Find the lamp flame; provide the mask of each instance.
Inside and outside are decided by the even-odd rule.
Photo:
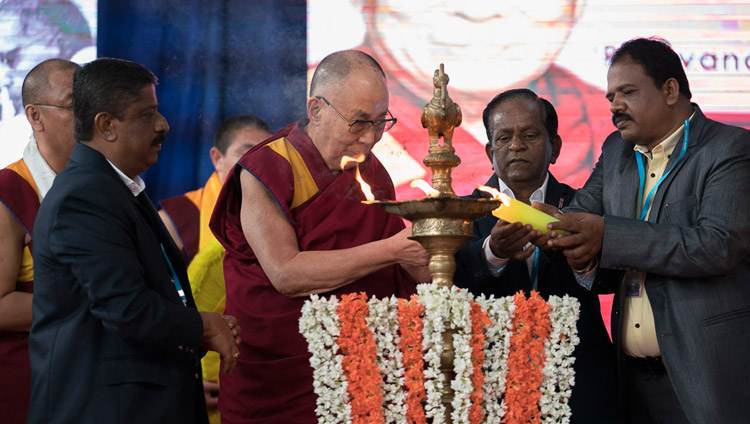
[[[424,192],[426,196],[431,197],[436,197],[440,195],[440,191],[437,190],[430,186],[425,180],[421,179],[416,179],[410,182],[410,188],[418,188]]]
[[[356,166],[356,179],[359,183],[362,191],[368,201],[374,201],[375,199],[371,189],[370,185],[365,182],[362,177],[358,166]],[[343,171],[347,165],[352,162],[359,163],[363,162],[365,159],[365,154],[360,154],[355,157],[345,156],[347,155],[342,156],[340,164],[340,167]]]
[[[478,185],[478,190],[483,191],[491,195],[493,199],[501,201],[506,207],[510,207],[511,201],[510,197],[494,188],[488,186],[482,185]]]

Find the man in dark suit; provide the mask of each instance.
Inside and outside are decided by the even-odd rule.
[[[691,92],[679,57],[663,39],[634,39],[623,44],[612,58],[608,74],[607,97],[611,103],[612,121],[618,130],[607,138],[593,173],[554,228],[564,230],[569,234],[547,242],[550,247],[562,250],[572,268],[593,268],[595,274],[581,284],[608,287],[615,292],[612,326],[618,361],[623,406],[631,423],[747,423],[750,400],[750,256],[750,189],[750,132],[707,119],[696,104],[691,104]]]
[[[78,141],[66,170],[58,175],[39,209],[34,230],[35,294],[33,300],[33,320],[29,345],[32,380],[28,423],[190,423],[207,421],[201,381],[200,357],[203,349],[217,350],[224,359],[224,372],[231,372],[239,355],[236,345],[239,330],[233,318],[195,310],[182,258],[145,193],[143,180],[137,176],[155,163],[169,125],[157,109],[154,75],[140,64],[106,57],[90,63],[75,73],[73,81],[74,136]]]
[[[543,297],[571,295],[581,302],[581,315],[577,324],[580,342],[575,351],[575,384],[571,400],[572,418],[575,423],[611,423],[617,421],[617,401],[614,352],[601,317],[598,296],[581,288],[563,255],[547,253],[529,244],[542,234],[520,224],[504,222],[490,214],[474,222],[474,232],[478,239],[465,244],[456,254],[457,269],[455,277],[456,286],[467,288],[474,294],[509,296],[519,291],[529,292],[535,288]],[[485,185],[495,188],[509,196],[529,204],[533,202],[546,203],[555,208],[564,207],[573,197],[575,190],[557,181],[548,171],[549,165],[555,162],[560,153],[562,141],[557,131],[558,121],[554,106],[528,89],[513,89],[497,95],[484,110],[483,119],[489,141],[486,146],[486,153],[496,172]],[[481,197],[480,191],[476,190],[470,197]]]

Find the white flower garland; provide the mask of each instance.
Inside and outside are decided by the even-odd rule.
[[[330,299],[322,298],[316,295],[311,295],[310,300],[305,302],[302,309],[302,314],[299,322],[300,330],[308,342],[308,349],[311,353],[310,363],[313,369],[313,389],[317,396],[315,413],[319,416],[318,423],[344,423],[351,422],[351,409],[350,400],[347,392],[348,386],[342,367],[343,356],[337,353],[339,349],[335,341],[340,333],[340,325],[337,312],[338,300],[334,295]]]
[[[506,413],[500,400],[505,392],[505,386],[508,369],[508,358],[510,350],[510,341],[512,334],[512,320],[515,307],[512,296],[495,299],[492,295],[488,299],[483,295],[475,299],[482,309],[487,312],[491,323],[485,330],[485,359],[483,369],[485,376],[483,390],[485,422],[492,423],[500,423]]]
[[[405,371],[401,352],[398,346],[400,342],[398,315],[398,299],[394,296],[380,300],[373,297],[368,302],[369,314],[366,318],[366,322],[373,335],[376,345],[377,362],[383,379],[381,387],[383,395],[383,407],[385,423],[406,424],[407,405],[405,401],[406,393],[403,389]]]
[[[454,397],[451,403],[453,410],[451,417],[453,424],[469,424],[469,412],[471,404],[470,396],[473,390],[471,378],[473,371],[473,365],[471,361],[471,338],[472,334],[471,315],[471,301],[473,297],[467,290],[462,290],[454,286],[450,290],[450,314],[451,328],[456,331],[453,336],[455,379],[450,383],[454,393]]]
[[[546,359],[543,371],[543,380],[540,390],[542,395],[539,402],[541,421],[546,424],[559,423],[568,423],[571,416],[571,411],[568,404],[575,381],[573,365],[575,360],[573,354],[575,347],[579,342],[576,324],[578,320],[580,303],[577,299],[566,295],[565,297],[550,296],[548,302],[550,309],[549,315],[552,329],[549,338],[545,342],[545,352]]]
[[[418,285],[419,302],[424,305],[423,336],[424,370],[426,399],[425,414],[433,424],[444,424],[446,411],[442,401],[442,391],[446,383],[440,369],[440,357],[443,351],[442,335],[447,325],[454,330],[454,370],[457,377],[450,383],[454,392],[452,421],[457,424],[469,424],[470,395],[473,389],[471,379],[473,368],[471,361],[471,294],[455,287],[439,289],[436,284]],[[339,303],[337,297],[323,298],[313,294],[304,304],[300,321],[300,330],[307,340],[314,381],[314,391],[318,397],[316,411],[319,423],[351,423],[351,409],[342,362],[336,340],[341,332],[337,309]],[[569,423],[571,414],[568,404],[574,383],[573,352],[579,341],[576,324],[579,314],[579,302],[576,298],[549,296],[551,330],[550,337],[545,343],[545,361],[539,406],[543,423]],[[406,394],[402,389],[404,385],[404,368],[402,354],[398,346],[400,339],[398,325],[398,298],[368,300],[369,315],[365,318],[375,340],[378,366],[383,377],[382,389],[385,423],[406,424]],[[483,398],[484,422],[500,422],[506,413],[500,400],[506,389],[512,322],[515,306],[512,296],[498,298],[480,296],[474,299],[487,314],[491,323],[485,330],[485,349]]]
[[[441,355],[443,351],[442,340],[442,334],[445,330],[444,317],[450,316],[449,293],[448,288],[438,288],[435,283],[422,284],[417,287],[419,302],[424,305],[423,331],[423,346],[425,369],[424,373],[426,398],[425,414],[427,418],[432,418],[432,424],[443,424],[445,420],[445,408],[442,403],[442,391],[444,387],[444,377],[440,370]]]

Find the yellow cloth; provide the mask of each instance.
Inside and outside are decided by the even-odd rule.
[[[32,255],[27,245],[23,250],[21,262],[17,279],[20,282],[26,282],[33,281],[33,262]],[[39,190],[28,167],[23,159],[21,159],[7,166],[7,168],[13,170],[27,182],[39,196]]]
[[[188,267],[188,276],[197,309],[201,311],[208,311],[223,314],[225,309],[225,290],[223,266],[224,247],[213,237],[207,244],[193,259]],[[203,380],[219,382],[220,357],[218,353],[209,350],[202,360]],[[220,424],[219,410],[209,412],[209,420],[211,424]]]
[[[624,281],[638,282],[641,287],[639,296],[625,296],[622,329],[622,340],[623,352],[630,356],[637,357],[657,357],[661,355],[656,334],[653,311],[645,287],[646,272],[628,271],[625,276]],[[640,210],[645,204],[645,199],[664,173],[668,162],[678,143],[682,141],[684,130],[682,124],[675,132],[650,151],[645,146],[635,145],[634,150],[645,156],[646,161],[644,165],[645,173],[645,181],[641,204],[635,209]],[[653,196],[645,219],[647,220],[654,203]],[[623,290],[624,294],[628,290]]]
[[[209,222],[215,205],[223,183],[219,178],[218,174],[214,172],[205,184],[199,206],[200,216],[199,251],[203,249],[211,240],[215,241],[216,240],[209,228]]]

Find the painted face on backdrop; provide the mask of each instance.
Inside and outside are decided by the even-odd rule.
[[[347,123],[356,120],[371,120],[375,121],[388,118],[389,95],[385,80],[382,75],[373,70],[366,69],[353,71],[348,78],[335,88],[328,90],[322,95],[331,105],[322,100],[318,100],[320,104],[321,125],[329,134],[324,140],[314,140],[315,144],[329,168],[333,170],[339,170],[341,158],[345,155],[355,157],[361,154],[368,156],[374,145],[382,138],[383,133],[372,126],[366,130],[352,133]],[[354,167],[354,162],[348,167]]]
[[[550,138],[545,128],[540,107],[536,102],[521,98],[516,98],[503,101],[493,111],[490,119],[491,131],[491,140],[486,146],[486,152],[499,178],[512,188],[517,184],[537,183],[541,185],[545,178],[550,164],[555,162],[560,153],[561,145],[561,140],[559,136]]]
[[[392,0],[365,1],[374,12],[368,15],[368,30],[378,57],[390,58],[415,81],[431,81],[433,72],[440,63],[445,63],[451,78],[451,89],[465,91],[495,91],[539,77],[554,61],[575,22],[576,0],[544,0],[540,1],[510,0],[500,2],[437,0],[413,0],[408,2]]]
[[[123,121],[116,120],[117,136],[120,152],[120,160],[119,165],[122,171],[131,178],[145,171],[156,163],[158,159],[158,153],[169,129],[167,121],[158,111],[158,103],[155,92],[154,84],[149,84],[141,89],[137,98],[127,108]]]
[[[642,145],[650,145],[660,141],[666,136],[664,125],[668,109],[666,96],[663,90],[646,74],[642,65],[633,63],[627,58],[610,66],[607,76],[607,98],[610,102],[610,110],[612,114],[612,121],[625,141]]]
[[[23,80],[28,72],[36,65],[46,59],[58,57],[68,59],[72,58],[76,53],[93,44],[90,29],[80,10],[68,0],[5,0],[0,3],[0,119],[7,119],[23,112],[21,93]]]

